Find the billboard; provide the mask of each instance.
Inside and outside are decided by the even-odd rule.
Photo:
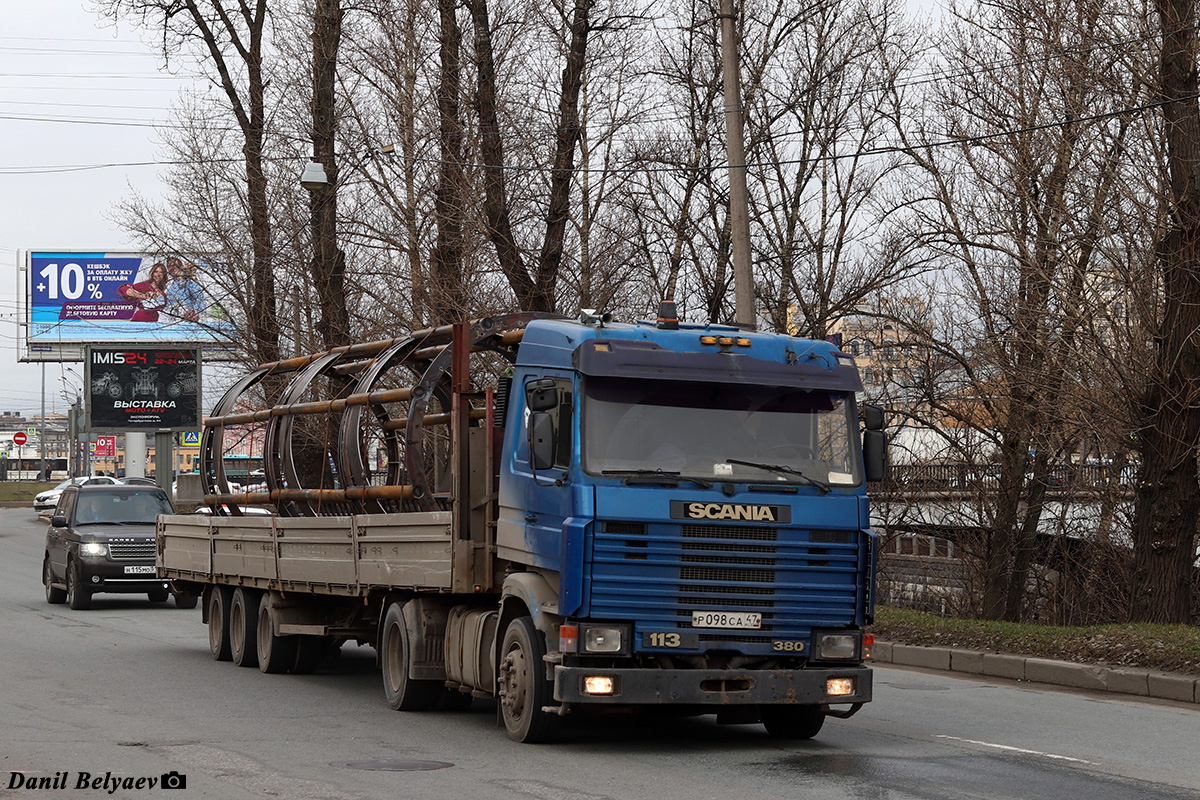
[[[85,370],[87,430],[158,432],[164,430],[193,431],[200,427],[201,358],[199,348],[149,347],[134,343],[121,346],[90,346],[86,348]]]
[[[57,347],[102,342],[137,342],[147,345],[169,342],[194,344],[227,343],[234,328],[217,298],[220,294],[204,275],[214,267],[210,262],[175,254],[151,254],[126,252],[32,251],[27,254],[26,275],[27,343],[31,357]]]

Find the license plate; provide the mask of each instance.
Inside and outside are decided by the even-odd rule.
[[[152,565],[144,565],[140,566],[124,566],[124,574],[145,574],[154,575],[156,572],[156,567]]]
[[[692,615],[692,627],[743,629],[761,629],[761,613],[747,612],[732,612],[694,611]]]

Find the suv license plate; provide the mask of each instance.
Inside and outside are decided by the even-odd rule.
[[[154,575],[156,568],[152,565],[145,565],[141,566],[124,566],[124,574],[147,574]]]
[[[761,614],[749,612],[728,612],[692,611],[692,626],[706,628],[757,629],[761,628]]]

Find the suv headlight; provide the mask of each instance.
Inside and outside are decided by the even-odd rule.
[[[862,631],[825,631],[813,630],[813,660],[830,661],[862,661]]]
[[[107,554],[107,545],[97,542],[85,542],[80,544],[80,555],[85,556],[103,557]]]
[[[628,626],[619,625],[599,624],[589,625],[580,623],[579,628],[580,653],[589,654],[627,654],[629,650],[630,639]]]

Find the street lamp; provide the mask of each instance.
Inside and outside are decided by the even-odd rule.
[[[300,180],[302,187],[311,192],[315,192],[329,185],[329,181],[323,163],[314,160],[309,162],[306,166],[303,172]]]

